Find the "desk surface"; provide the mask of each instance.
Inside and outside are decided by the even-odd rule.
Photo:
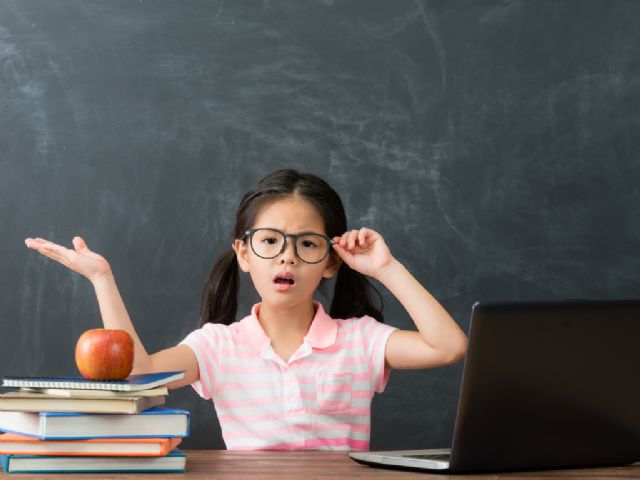
[[[81,478],[136,479],[146,478],[167,479],[171,478],[192,479],[220,479],[281,480],[302,478],[306,480],[343,478],[402,479],[415,478],[425,480],[430,479],[449,480],[494,478],[503,479],[528,478],[529,480],[584,479],[595,480],[617,478],[640,478],[640,462],[631,466],[583,469],[512,473],[496,475],[475,475],[455,476],[373,468],[361,465],[349,459],[347,453],[314,451],[300,452],[241,452],[210,450],[187,451],[187,473],[181,474],[81,474]],[[62,478],[63,474],[23,474],[7,475],[0,472],[0,477],[26,479]]]

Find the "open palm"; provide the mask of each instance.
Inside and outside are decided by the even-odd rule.
[[[105,258],[89,249],[84,240],[77,236],[72,239],[74,249],[70,249],[41,238],[26,238],[25,243],[28,248],[35,250],[44,255],[79,273],[92,281],[104,274],[110,272],[110,266]]]

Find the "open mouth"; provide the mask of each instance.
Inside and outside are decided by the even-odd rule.
[[[277,274],[276,274],[273,280],[275,284],[280,285],[294,285],[295,283],[295,279],[294,275],[288,272],[281,272]]]

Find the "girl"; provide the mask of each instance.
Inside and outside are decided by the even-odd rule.
[[[367,227],[348,231],[344,209],[338,194],[319,177],[291,170],[278,170],[266,176],[242,198],[236,215],[233,246],[218,259],[205,285],[201,311],[201,326],[176,346],[149,355],[137,335],[119,293],[108,261],[90,250],[82,238],[74,237],[72,250],[39,238],[26,240],[27,247],[40,252],[88,278],[94,286],[105,328],[127,330],[135,341],[134,373],[185,370],[185,378],[168,386],[175,389],[190,384],[201,397],[213,400],[228,449],[342,449],[365,450],[369,448],[370,404],[374,392],[383,392],[391,369],[411,369],[435,367],[459,361],[466,349],[466,337],[451,317],[390,252],[381,235]],[[364,275],[377,279],[397,297],[414,321],[418,331],[403,331],[383,324],[383,315],[371,302],[373,288]],[[239,269],[249,274],[261,300],[244,319],[236,322]],[[334,296],[328,314],[313,296],[321,281],[336,276]]]

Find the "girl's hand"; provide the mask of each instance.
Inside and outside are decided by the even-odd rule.
[[[346,232],[341,236],[337,236],[333,238],[334,243],[333,248],[343,261],[351,268],[362,274],[376,278],[391,264],[394,259],[382,236],[378,233],[368,228],[360,228],[362,229]]]
[[[106,259],[100,255],[91,251],[81,237],[76,236],[72,239],[74,250],[69,249],[41,238],[32,239],[28,238],[24,241],[27,247],[44,255],[83,275],[92,282],[103,275],[111,271],[110,266]]]

